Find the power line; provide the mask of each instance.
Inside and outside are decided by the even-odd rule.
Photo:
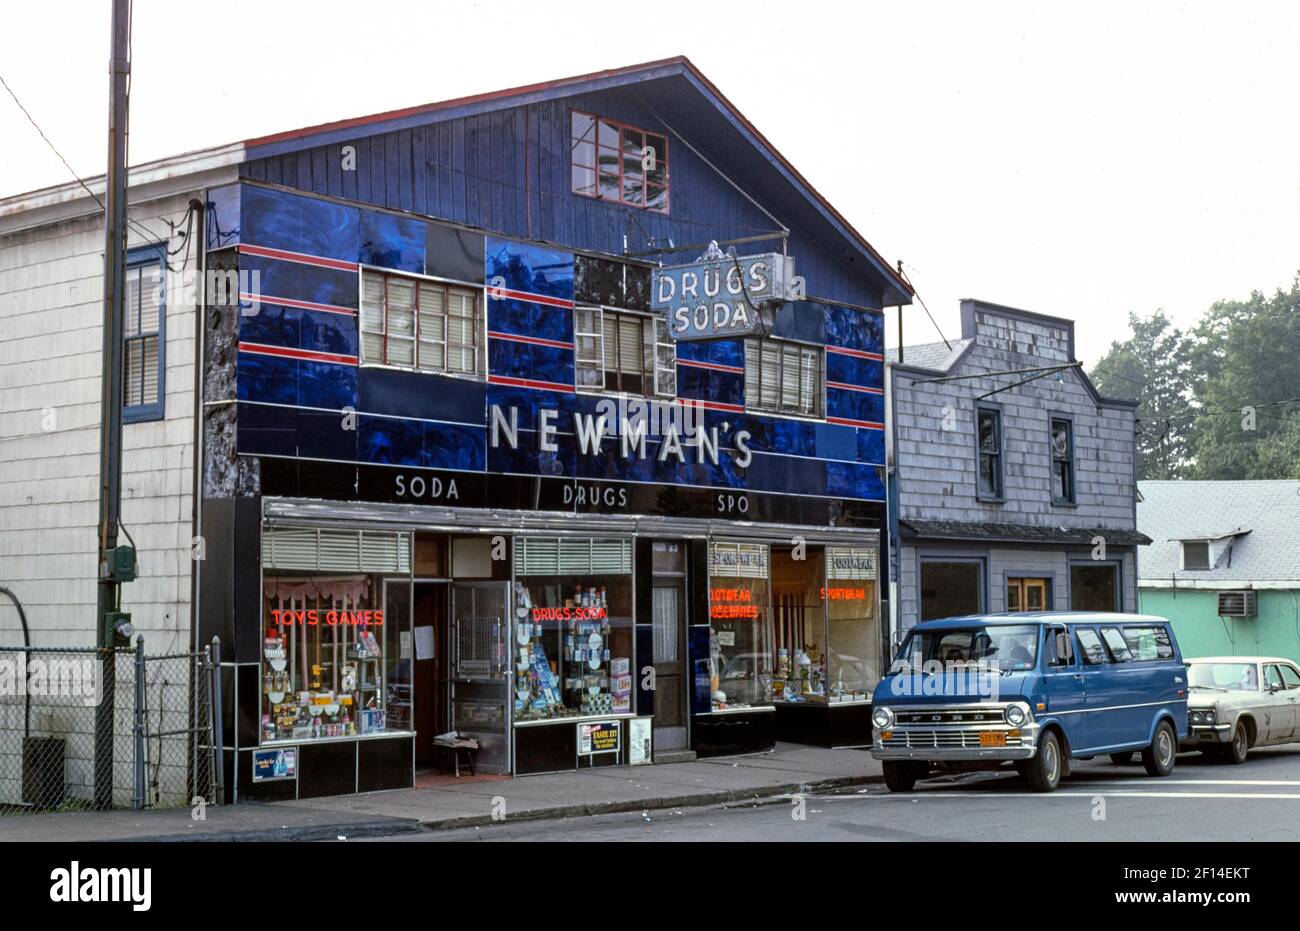
[[[951,352],[952,346],[950,342],[943,333],[933,315],[928,308],[916,287],[907,275],[902,271],[902,267],[905,263],[900,259],[898,272],[912,289],[914,294],[924,310],[936,330],[939,334],[947,349]],[[915,266],[909,266],[915,270]]]
[[[23,114],[36,130],[42,139],[78,183],[103,211],[104,203],[77,173],[49,138],[1,75],[0,82]],[[128,218],[128,222],[132,228],[148,239],[159,245],[165,245],[161,239],[135,221]]]

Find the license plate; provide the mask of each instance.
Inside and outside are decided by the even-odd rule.
[[[1006,734],[1003,732],[980,732],[980,747],[1006,747]]]

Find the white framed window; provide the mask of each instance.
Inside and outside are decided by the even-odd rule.
[[[747,408],[816,417],[822,414],[822,401],[825,391],[823,348],[775,339],[752,338],[745,340],[745,396]]]
[[[480,290],[432,280],[362,269],[360,321],[362,364],[383,365],[423,372],[463,375],[479,375],[483,371],[482,348],[482,303]]]
[[[676,368],[675,345],[668,333],[666,321],[660,317],[602,307],[577,306],[574,319],[575,345],[575,380],[578,388],[612,391],[654,397],[673,397],[676,393]]]

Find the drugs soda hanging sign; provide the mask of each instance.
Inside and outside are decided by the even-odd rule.
[[[652,309],[665,314],[670,336],[678,342],[741,337],[754,334],[760,327],[760,310],[764,304],[784,302],[793,270],[793,259],[776,252],[743,257],[726,255],[712,242],[708,251],[696,262],[686,265],[666,267],[654,270],[652,277]]]

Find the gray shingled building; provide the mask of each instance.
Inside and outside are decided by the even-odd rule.
[[[961,302],[961,339],[908,347],[889,352],[888,456],[891,469],[891,576],[897,588],[891,599],[895,637],[920,620],[986,611],[1042,610],[1137,610],[1137,546],[1150,541],[1135,528],[1135,402],[1101,397],[1075,360],[1073,321],[973,300]]]

